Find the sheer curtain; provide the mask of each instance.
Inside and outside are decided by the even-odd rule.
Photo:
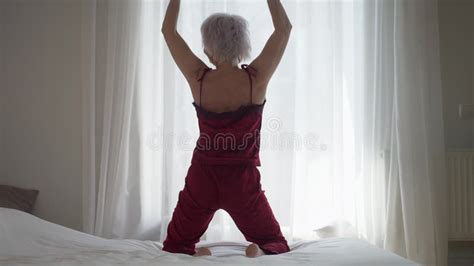
[[[436,1],[380,1],[370,0],[348,1],[319,0],[315,1],[282,1],[292,21],[293,31],[286,53],[269,86],[262,133],[261,158],[262,186],[285,235],[289,241],[339,236],[363,238],[374,244],[426,265],[446,265],[445,185],[439,65],[437,13]],[[98,158],[86,161],[84,187],[84,223],[86,232],[110,238],[135,238],[162,241],[184,180],[198,133],[197,122],[188,85],[173,61],[160,32],[162,22],[168,1],[103,1],[88,1],[84,14],[85,21],[94,21],[93,25],[85,24],[84,36],[96,36],[84,53],[85,63],[98,69],[84,76],[93,82],[85,82],[85,153]],[[195,53],[203,59],[199,26],[206,17],[215,12],[237,13],[248,19],[253,47],[252,58],[258,55],[272,31],[271,19],[265,1],[200,1],[182,0],[178,29]],[[202,240],[245,240],[227,213],[218,210]]]

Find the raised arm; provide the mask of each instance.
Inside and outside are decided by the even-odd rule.
[[[198,75],[202,69],[207,67],[205,63],[196,56],[191,50],[184,40],[177,31],[177,24],[180,5],[180,0],[170,0],[162,26],[162,32],[168,47],[174,60],[183,74],[190,84],[196,80]]]
[[[256,79],[257,85],[264,86],[268,83],[280,62],[286,48],[292,27],[289,19],[280,0],[267,0],[268,5],[271,14],[274,27],[274,31],[268,40],[261,53],[250,65],[258,70],[258,75]]]

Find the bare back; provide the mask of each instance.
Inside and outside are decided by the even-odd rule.
[[[219,113],[233,111],[243,106],[258,104],[262,104],[265,100],[266,84],[264,86],[260,85],[256,81],[258,78],[257,74],[251,76],[252,70],[236,68],[228,71],[208,70],[203,69],[191,86],[193,97],[196,104],[209,111]]]

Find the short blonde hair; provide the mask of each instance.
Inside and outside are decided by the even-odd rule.
[[[202,42],[203,46],[212,56],[216,62],[228,61],[235,65],[250,57],[251,48],[247,21],[242,17],[234,14],[216,13],[207,18],[201,25]]]

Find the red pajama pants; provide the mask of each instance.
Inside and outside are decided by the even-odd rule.
[[[190,166],[186,177],[184,189],[179,192],[179,198],[167,231],[167,237],[163,244],[163,251],[193,255],[195,251],[195,245],[206,230],[215,213],[219,208],[227,211],[245,237],[247,241],[255,243],[267,254],[277,254],[289,251],[287,243],[281,232],[279,224],[275,218],[260,183],[260,174],[256,166],[232,165],[217,165],[211,166],[194,163]]]

